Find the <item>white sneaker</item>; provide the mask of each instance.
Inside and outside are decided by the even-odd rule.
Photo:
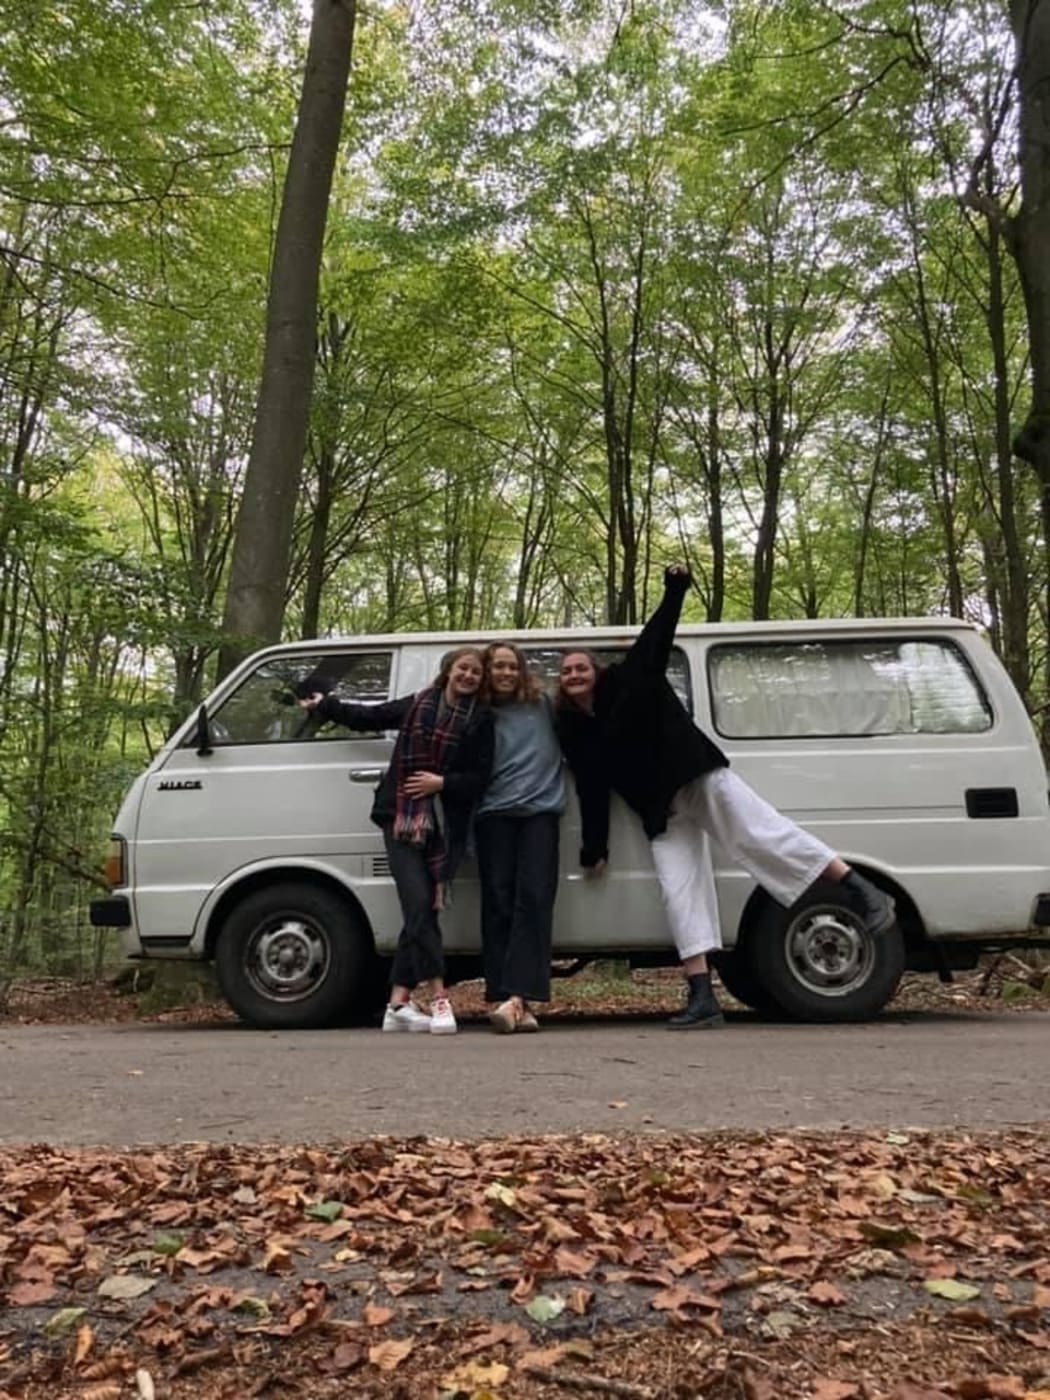
[[[385,1032],[429,1032],[432,1028],[432,1018],[421,1010],[412,1001],[397,1007],[388,1005],[385,1011],[381,1030]]]
[[[431,1013],[429,1020],[429,1029],[431,1034],[456,1034],[458,1027],[450,1002],[447,998],[438,998],[433,1001]]]

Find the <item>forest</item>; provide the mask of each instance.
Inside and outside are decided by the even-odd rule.
[[[687,560],[694,578],[689,620],[953,614],[980,625],[1008,668],[1045,742],[1050,738],[1050,428],[1050,3],[1046,0],[518,0],[67,0],[59,7],[0,1],[0,969],[85,975],[101,969],[109,944],[86,925],[110,822],[128,781],[213,684],[231,640],[231,563],[261,517],[287,525],[287,551],[261,560],[277,580],[275,624],[287,636],[640,621],[667,561]],[[324,54],[335,18],[348,77],[323,231],[316,311],[303,299],[310,343],[303,452],[280,445],[261,410],[268,302],[296,264],[278,253],[309,54]],[[254,488],[248,461],[267,442],[282,461],[288,511]]]

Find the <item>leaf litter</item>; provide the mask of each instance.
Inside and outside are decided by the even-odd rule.
[[[142,1371],[164,1396],[341,1395],[483,1397],[552,1396],[574,1391],[654,1398],[864,1400],[1050,1400],[1050,1133],[1033,1129],[983,1133],[805,1133],[619,1137],[597,1135],[482,1141],[383,1138],[341,1147],[183,1146],[130,1152],[33,1147],[0,1151],[0,1397],[143,1393]]]

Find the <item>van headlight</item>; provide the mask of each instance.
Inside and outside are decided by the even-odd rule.
[[[110,889],[121,887],[127,885],[127,844],[124,838],[114,834],[110,839],[107,854],[103,867],[103,875]]]

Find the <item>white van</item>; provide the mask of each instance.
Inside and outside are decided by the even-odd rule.
[[[983,949],[1050,944],[1050,824],[1045,767],[1026,712],[1003,667],[972,626],[948,619],[731,624],[679,627],[668,675],[680,696],[750,784],[895,897],[899,927],[872,941],[829,885],[784,911],[741,871],[715,859],[725,948],[717,966],[730,992],[758,1010],[825,1022],[870,1017],[890,999],[904,968],[941,973],[974,966]],[[339,697],[367,703],[419,690],[437,674],[443,654],[457,644],[510,637],[553,685],[562,649],[583,644],[610,661],[630,643],[631,628],[512,633],[391,635],[294,643],[259,651],[225,679],[133,784],[119,812],[108,867],[112,895],[92,903],[92,923],[120,930],[130,957],[214,960],[224,994],[243,1019],[262,1027],[305,1027],[369,1014],[381,1005],[401,919],[380,832],[368,819],[373,790],[392,753],[393,734],[360,735],[310,718],[294,702],[295,685],[318,671],[331,678]],[[557,959],[621,958],[639,967],[676,961],[640,822],[614,802],[609,868],[603,879],[584,879],[578,864],[579,818],[573,794],[563,822],[553,953]],[[479,971],[479,903],[476,871],[469,858],[457,874],[453,907],[442,917],[451,981]]]

